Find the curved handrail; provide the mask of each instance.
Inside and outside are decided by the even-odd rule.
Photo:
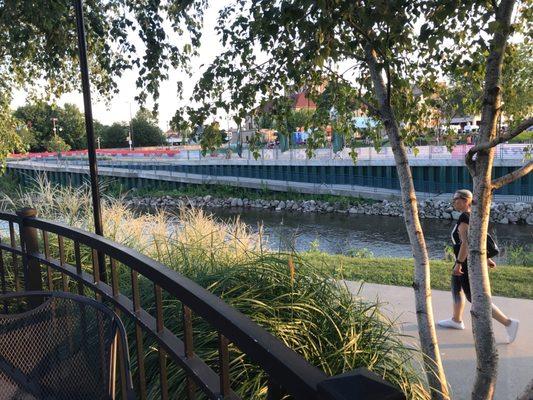
[[[92,233],[60,223],[37,218],[24,218],[12,213],[0,212],[0,220],[19,223],[23,222],[25,226],[56,234],[78,242],[106,255],[139,273],[175,297],[208,322],[246,354],[264,370],[274,382],[298,398],[312,399],[317,397],[317,385],[328,377],[324,372],[308,363],[305,359],[264,329],[256,324],[246,316],[225,303],[219,298],[186,277],[156,261],[130,248]],[[37,254],[33,254],[39,261],[46,264],[46,260]]]

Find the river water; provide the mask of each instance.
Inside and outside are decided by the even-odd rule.
[[[317,248],[322,251],[334,254],[346,254],[351,251],[367,249],[376,257],[411,257],[412,253],[407,234],[402,218],[372,215],[327,214],[292,212],[279,212],[257,209],[217,209],[207,210],[223,221],[227,221],[238,217],[256,232],[261,224],[268,244],[272,250],[289,250],[306,251],[312,248]],[[430,257],[440,259],[444,257],[445,246],[450,244],[450,233],[456,221],[429,219],[421,220]],[[493,224],[489,229],[504,254],[509,245],[533,246],[533,227],[526,225],[511,225]],[[0,236],[7,235],[7,224],[0,222]],[[506,262],[505,257],[496,260],[500,263]]]
[[[302,252],[316,246],[323,251],[337,254],[346,253],[354,249],[368,249],[376,256],[391,257],[411,257],[412,254],[403,218],[360,214],[353,215],[279,212],[253,209],[212,209],[211,212],[222,220],[228,220],[238,216],[241,220],[255,229],[262,223],[270,248],[286,250],[292,248]],[[421,219],[430,257],[443,259],[445,245],[450,245],[450,233],[456,221],[429,219]],[[513,225],[491,224],[490,231],[503,251],[509,245],[527,246],[533,244],[533,227],[525,225]]]

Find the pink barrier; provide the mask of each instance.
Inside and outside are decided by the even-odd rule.
[[[463,145],[458,145],[454,146],[452,150],[451,157],[454,159],[459,159],[464,158],[467,153],[472,146],[473,148],[473,145],[467,144],[461,144]]]
[[[177,149],[160,149],[140,148],[135,150],[123,149],[100,149],[95,152],[99,155],[118,156],[128,157],[126,156],[139,157],[162,156],[173,157],[181,152]],[[41,153],[11,154],[10,153],[9,158],[17,159],[22,158],[41,158],[56,157],[58,153],[52,152],[39,152]],[[87,156],[87,150],[70,150],[72,151],[61,152],[62,156],[70,157],[75,156]]]

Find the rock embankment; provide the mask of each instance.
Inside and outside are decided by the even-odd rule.
[[[362,214],[368,215],[403,216],[403,208],[400,202],[384,200],[380,202],[369,203],[361,202],[355,202],[351,204],[312,200],[269,200],[238,198],[218,198],[209,195],[200,197],[173,197],[169,196],[153,197],[133,197],[126,200],[127,205],[136,208],[175,208],[184,206],[204,208],[249,208],[276,211],[284,211],[308,213],[312,212],[317,213]],[[533,225],[533,205],[528,203],[493,203],[491,209],[491,222],[506,224],[526,224]],[[419,202],[419,213],[421,218],[446,219],[457,219],[461,213],[454,210],[448,201],[428,199]]]

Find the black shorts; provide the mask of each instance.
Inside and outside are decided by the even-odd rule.
[[[452,274],[451,278],[451,282],[452,294],[454,302],[457,303],[461,301],[461,292],[463,292],[467,300],[471,303],[471,294],[469,280],[468,270],[467,266],[467,262],[465,261],[462,266],[463,275],[457,276]]]

